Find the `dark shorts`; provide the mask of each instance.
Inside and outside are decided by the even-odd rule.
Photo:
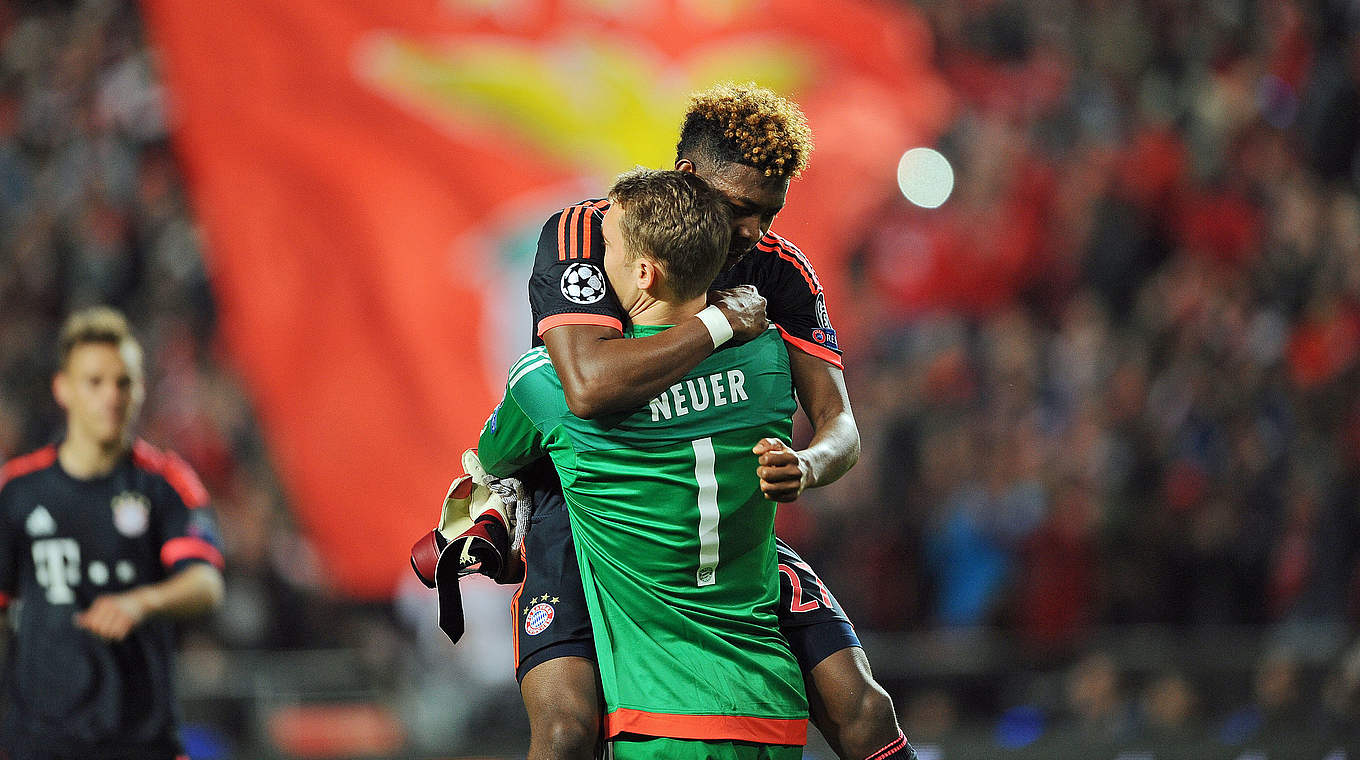
[[[95,756],[85,753],[63,754],[56,754],[41,750],[8,752],[0,748],[0,760],[86,760]],[[134,751],[125,756],[128,760],[190,760],[187,755],[177,753],[173,754],[145,754],[139,751]],[[106,757],[115,757],[112,754]]]
[[[535,509],[524,543],[525,579],[512,600],[513,631],[518,680],[539,663],[570,655],[595,660],[594,642],[566,506],[560,489],[533,488]],[[834,652],[861,644],[843,610],[815,572],[791,548],[776,538],[781,593],[778,614],[781,628],[803,670],[809,671]]]
[[[25,727],[25,720],[11,704],[0,724],[0,760],[189,760],[177,736],[166,736],[159,741],[150,742],[130,740],[124,742],[112,741],[95,746],[79,746],[67,736],[33,735]]]
[[[115,747],[102,747],[86,750],[55,751],[43,746],[44,742],[7,735],[0,745],[0,760],[189,760],[188,756],[181,751],[152,747],[134,747],[121,751]]]

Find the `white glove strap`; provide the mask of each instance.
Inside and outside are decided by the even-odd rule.
[[[733,329],[727,318],[717,306],[711,305],[702,310],[696,315],[704,324],[708,330],[713,341],[715,349],[733,337],[734,333]]]

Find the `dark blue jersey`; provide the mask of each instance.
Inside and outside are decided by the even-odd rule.
[[[110,643],[73,624],[73,616],[102,595],[161,581],[193,562],[222,564],[216,527],[206,492],[194,473],[180,458],[139,441],[110,474],[85,481],[69,476],[59,464],[55,445],[11,461],[0,472],[0,593],[9,607],[14,631],[5,665],[6,712],[1,742],[21,757],[26,746],[57,754],[94,758],[175,756],[178,752],[178,710],[173,693],[174,623],[164,619],[148,619],[120,642]]]
[[[529,297],[534,323],[533,345],[541,345],[541,334],[552,327],[577,324],[603,325],[623,330],[628,318],[609,289],[603,268],[604,247],[601,225],[609,200],[585,200],[552,215],[541,231],[529,286]],[[767,314],[790,345],[841,368],[841,351],[826,308],[821,285],[809,261],[797,247],[771,230],[737,264],[719,275],[712,288],[719,289],[744,284],[754,285],[767,302]]]

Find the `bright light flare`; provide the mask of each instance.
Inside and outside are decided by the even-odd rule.
[[[949,198],[954,185],[954,172],[947,159],[936,150],[926,147],[918,147],[907,151],[899,161],[897,176],[899,187],[904,196],[915,205],[926,208],[937,208]]]

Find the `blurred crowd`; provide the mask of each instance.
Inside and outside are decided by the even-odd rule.
[[[138,435],[181,454],[203,478],[222,524],[228,593],[223,610],[208,622],[190,627],[183,646],[201,667],[186,675],[208,693],[251,676],[222,670],[222,651],[353,647],[368,667],[352,677],[390,686],[405,645],[388,609],[349,603],[330,592],[307,543],[292,521],[247,397],[215,338],[215,310],[202,250],[202,235],[188,203],[182,174],[169,142],[165,94],[136,4],[125,0],[0,2],[0,462],[56,440],[64,420],[50,392],[59,325],[69,311],[96,303],[111,304],[127,313],[148,353],[148,393]],[[189,742],[197,757],[220,756],[207,748],[229,744],[229,735],[248,735],[255,716],[227,701],[206,712],[190,709],[190,719],[205,719],[227,735]]]
[[[867,453],[848,481],[805,500],[806,513],[786,515],[785,524],[864,627],[923,630],[989,625],[1015,634],[1037,663],[1082,651],[1103,626],[1149,624],[1195,627],[1260,624],[1273,630],[1270,667],[1330,667],[1333,700],[1307,699],[1309,709],[1358,719],[1356,676],[1340,665],[1360,618],[1360,50],[1360,3],[1275,0],[1256,2],[981,0],[919,3],[935,33],[937,63],[959,100],[955,119],[939,146],[957,170],[954,196],[939,210],[917,209],[899,197],[886,204],[855,251],[855,315],[834,315],[849,336],[848,378]]]
[[[865,453],[852,474],[780,514],[780,532],[819,569],[863,631],[930,632],[985,627],[1013,636],[1027,666],[1062,675],[1062,684],[929,689],[909,681],[891,684],[918,736],[942,735],[980,704],[1022,738],[1041,709],[1108,738],[1213,722],[1220,737],[1249,736],[1285,719],[1306,726],[1360,724],[1360,425],[1360,3],[1346,0],[926,0],[915,4],[934,29],[936,61],[958,98],[955,120],[938,146],[957,171],[954,195],[940,210],[916,209],[893,191],[853,255],[854,314],[833,314],[847,346],[847,374]],[[226,528],[228,608],[187,642],[191,650],[352,646],[369,652],[376,673],[402,649],[401,609],[354,606],[331,596],[287,510],[247,399],[214,339],[215,317],[200,237],[167,136],[165,99],[135,6],[119,0],[0,2],[0,461],[53,440],[61,419],[48,391],[57,326],[71,308],[106,302],[127,311],[152,356],[143,435],[180,451],[204,477]],[[1243,668],[1254,680],[1225,695],[1197,678],[1193,662],[1167,662],[1132,676],[1096,645],[1100,631],[1145,623],[1189,629],[1254,624],[1272,632],[1265,656]]]
[[[182,174],[169,145],[164,91],[135,4],[114,0],[0,3],[0,461],[56,440],[63,418],[50,393],[59,325],[69,311],[100,302],[127,312],[149,355],[148,396],[138,433],[158,445],[172,447],[190,462],[206,483],[223,524],[229,589],[227,608],[206,634],[215,645],[268,648],[333,645],[350,635],[326,616],[331,600],[304,540],[292,525],[246,396],[215,340],[215,310],[202,254],[203,239],[187,201]]]

